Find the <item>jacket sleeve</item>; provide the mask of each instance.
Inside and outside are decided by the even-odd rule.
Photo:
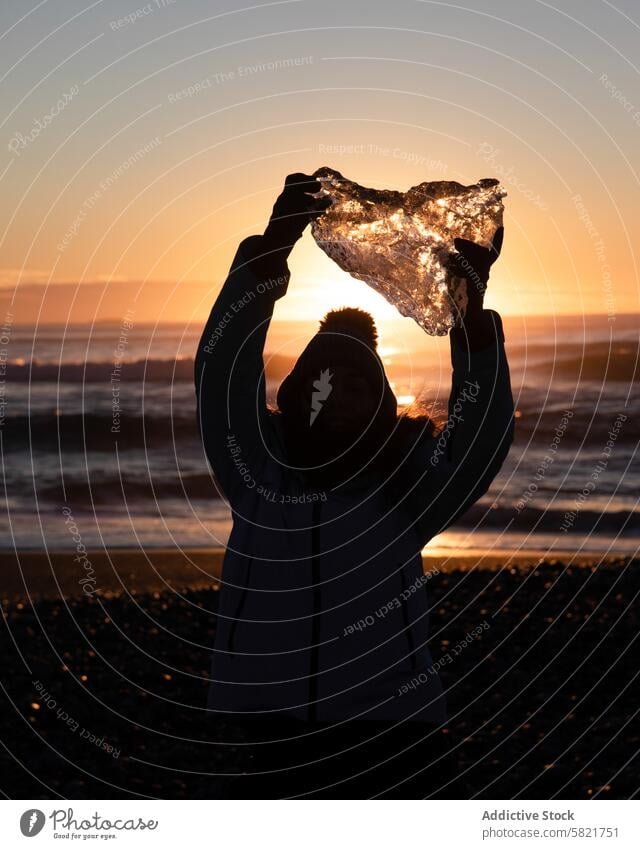
[[[195,359],[195,381],[198,423],[206,454],[217,481],[230,502],[239,488],[253,485],[268,455],[266,444],[268,430],[263,355],[265,340],[276,300],[286,293],[290,275],[286,261],[270,261],[261,249],[263,237],[253,236],[244,240],[239,246],[228,276],[214,305],[201,338]]]
[[[513,439],[514,427],[513,416],[514,410],[508,363],[504,348],[504,337],[500,316],[492,311],[495,334],[491,345],[474,352],[462,351],[451,335],[452,383],[446,423],[438,436],[423,441],[418,447],[415,466],[418,478],[408,499],[421,545],[425,545],[432,537],[443,531],[485,493],[504,462]]]

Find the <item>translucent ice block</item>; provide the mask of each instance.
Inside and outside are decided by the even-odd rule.
[[[496,179],[484,179],[473,185],[465,186],[453,181],[424,182],[405,192],[367,188],[345,178],[337,171],[324,166],[313,174],[321,183],[321,195],[328,195],[333,202],[325,213],[314,221],[311,231],[317,243],[341,268],[378,291],[405,316],[410,316],[431,335],[444,335],[453,325],[452,298],[456,297],[460,282],[445,266],[454,249],[454,238],[461,237],[489,247],[496,229],[502,225],[504,192]]]

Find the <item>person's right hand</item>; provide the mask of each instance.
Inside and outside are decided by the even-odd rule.
[[[450,255],[448,268],[454,275],[467,279],[467,293],[470,302],[481,308],[483,298],[489,278],[490,268],[500,255],[504,236],[504,227],[500,226],[494,234],[490,248],[486,248],[469,240],[461,238],[454,238],[455,251]]]
[[[320,191],[322,185],[312,176],[299,173],[293,173],[286,178],[284,189],[275,202],[271,216],[263,237],[275,248],[282,248],[291,249],[295,243],[301,236],[308,223],[323,213],[332,202],[329,197],[315,198],[312,195]]]

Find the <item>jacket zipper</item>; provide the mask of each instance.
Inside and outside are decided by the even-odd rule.
[[[235,641],[237,626],[245,605],[250,580],[251,570],[253,563],[253,557],[251,557],[247,566],[245,583],[230,628],[228,640],[228,652],[233,655],[235,654]]]
[[[319,658],[319,633],[321,601],[320,591],[319,544],[319,529],[321,513],[321,502],[317,501],[312,503],[312,550],[311,577],[313,590],[312,607],[311,650],[310,655],[308,720],[314,723],[317,719],[318,676]]]
[[[409,620],[408,601],[403,598],[401,607],[404,627],[404,631],[406,636],[409,653],[409,657],[412,669],[416,669],[417,665],[417,660],[415,652],[415,644]],[[403,597],[406,591],[406,582],[403,566],[400,570]]]

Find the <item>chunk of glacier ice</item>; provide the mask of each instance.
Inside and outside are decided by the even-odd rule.
[[[317,243],[341,268],[378,291],[405,316],[410,316],[431,335],[444,335],[455,323],[451,300],[464,301],[466,290],[447,268],[447,261],[454,250],[454,238],[461,237],[489,247],[495,231],[502,225],[504,191],[496,179],[484,179],[469,187],[453,181],[424,182],[405,192],[367,188],[347,179],[335,169],[321,167],[313,175],[321,184],[320,196],[329,196],[333,204],[312,224],[312,233]]]

